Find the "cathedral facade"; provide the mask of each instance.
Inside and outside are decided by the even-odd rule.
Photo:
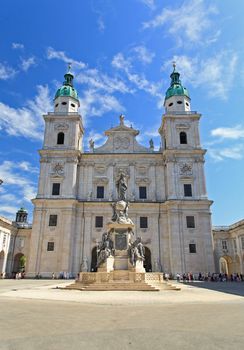
[[[201,148],[199,133],[200,114],[191,110],[189,93],[182,85],[175,67],[171,76],[171,83],[165,97],[165,113],[159,126],[159,134],[161,138],[161,148],[155,151],[152,139],[148,148],[139,144],[136,139],[139,131],[124,124],[124,116],[119,117],[118,125],[105,131],[108,140],[100,147],[95,147],[93,140],[90,140],[90,152],[83,151],[83,142],[84,130],[81,117],[78,112],[79,104],[78,96],[73,84],[73,76],[69,71],[65,76],[65,81],[56,93],[54,101],[54,111],[44,115],[45,127],[43,146],[40,152],[40,172],[37,197],[33,200],[34,211],[29,253],[26,265],[27,276],[32,277],[39,273],[45,277],[50,277],[54,273],[59,275],[61,271],[75,276],[81,269],[81,263],[86,260],[89,271],[96,271],[96,247],[106,229],[106,223],[111,219],[113,202],[117,200],[116,183],[121,174],[125,175],[128,188],[126,200],[129,204],[130,217],[135,225],[134,236],[141,237],[145,248],[145,271],[161,271],[174,274],[188,272],[194,273],[215,271],[214,265],[210,207],[212,203],[207,196],[204,169],[204,156],[206,151]]]

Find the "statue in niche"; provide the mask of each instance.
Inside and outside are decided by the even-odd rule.
[[[119,178],[117,182],[116,181],[116,186],[118,194],[119,201],[120,200],[121,200],[125,201],[126,199],[127,184],[126,177],[124,173],[121,173]]]
[[[99,266],[104,262],[105,262],[108,257],[113,255],[114,253],[113,242],[110,237],[110,234],[106,232],[102,234],[102,241],[98,243],[97,250],[97,266]]]
[[[142,243],[141,237],[139,237],[132,243],[130,243],[129,251],[130,259],[132,265],[135,266],[137,260],[145,261],[145,249]]]

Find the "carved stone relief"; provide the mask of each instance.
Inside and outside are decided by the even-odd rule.
[[[193,171],[192,170],[192,164],[188,163],[181,163],[179,164],[180,170],[180,175],[192,175]]]
[[[100,165],[96,165],[98,166],[95,166],[95,174],[100,175],[104,175],[106,171],[106,170],[105,166]]]
[[[190,124],[188,123],[178,123],[177,125],[176,123],[176,128],[179,129],[189,129],[190,128]]]
[[[128,166],[123,166],[123,165],[121,166],[116,168],[115,171],[115,176],[117,180],[119,178],[121,173],[125,174],[127,178],[130,176],[130,171]]]
[[[119,137],[115,137],[114,142],[114,148],[117,149],[128,149],[130,145],[130,139],[127,137],[123,137],[117,136]]]
[[[69,125],[67,123],[63,122],[64,123],[55,123],[54,128],[55,130],[60,131],[64,131],[69,129]]]
[[[57,162],[59,163],[55,163],[52,167],[52,176],[59,177],[65,176],[64,175],[64,167],[63,163]]]

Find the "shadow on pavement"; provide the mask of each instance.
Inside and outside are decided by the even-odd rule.
[[[232,294],[240,296],[244,296],[244,282],[202,282],[196,281],[198,282],[187,282],[183,283],[184,285],[193,286],[198,288],[202,288],[225,293]]]

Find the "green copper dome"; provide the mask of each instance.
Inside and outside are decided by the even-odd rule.
[[[73,80],[74,76],[68,71],[69,72],[64,75],[65,81],[63,82],[63,86],[58,89],[55,95],[55,99],[58,97],[63,96],[67,96],[72,97],[77,100],[78,100],[78,94],[76,90],[73,86]]]
[[[181,81],[179,78],[180,77],[180,73],[179,73],[175,70],[175,66],[174,64],[174,69],[170,76],[171,78],[171,86],[167,89],[165,97],[165,100],[173,96],[180,95],[187,96],[189,99],[190,97],[188,91],[185,87],[182,86]]]

